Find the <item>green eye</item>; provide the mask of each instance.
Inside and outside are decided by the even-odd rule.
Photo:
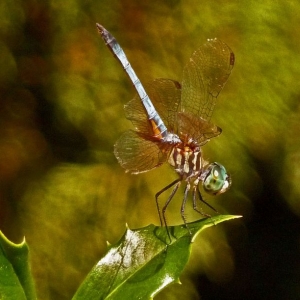
[[[229,188],[230,184],[230,178],[226,171],[225,167],[220,164],[215,162],[215,163],[210,164],[207,168],[205,174],[206,175],[204,180],[203,181],[203,187],[206,192],[210,194],[216,195],[222,193],[223,193]]]

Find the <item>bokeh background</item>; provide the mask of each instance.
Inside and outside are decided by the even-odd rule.
[[[204,154],[207,159],[223,163],[232,175],[232,188],[225,194],[215,198],[205,197],[220,213],[244,215],[243,219],[234,220],[209,229],[199,236],[193,246],[191,259],[181,279],[182,285],[171,285],[154,299],[299,299],[300,291],[300,104],[300,5],[298,1],[206,1],[178,0],[156,1],[77,0],[55,1],[13,0],[0,3],[0,228],[6,236],[15,242],[20,242],[25,236],[31,250],[32,270],[35,278],[39,299],[70,299],[88,272],[106,251],[106,242],[114,243],[120,238],[128,224],[130,228],[138,228],[152,223],[159,224],[154,198],[155,193],[177,177],[168,165],[141,175],[129,175],[119,166],[113,154],[113,145],[122,132],[133,127],[124,117],[123,105],[133,97],[134,91],[124,72],[103,43],[96,30],[95,23],[100,22],[115,36],[122,46],[142,82],[159,77],[169,78],[181,81],[182,70],[192,53],[209,38],[218,37],[227,43],[236,54],[236,63],[230,79],[220,95],[212,120],[223,129],[222,135],[204,146]],[[169,224],[181,224],[179,209],[182,197],[182,189],[168,210]],[[187,213],[189,222],[199,218],[190,208]]]

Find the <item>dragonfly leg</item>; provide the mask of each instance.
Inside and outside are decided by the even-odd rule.
[[[197,212],[203,216],[208,217],[212,217],[208,214],[204,213],[205,212],[201,209],[203,208],[198,209],[197,204],[196,191],[197,187],[195,185],[193,188],[193,209]],[[198,188],[199,197],[200,201],[204,202],[205,203],[210,207],[212,207],[204,201],[200,192]],[[213,206],[212,209],[214,210]]]
[[[172,240],[171,237],[167,224],[167,222],[165,214],[167,208],[169,204],[173,198],[181,183],[181,178],[179,178],[177,179],[168,185],[160,191],[155,195],[157,207],[160,219],[161,226],[165,226],[166,228],[167,234],[171,243]],[[159,206],[158,197],[165,191],[172,187],[173,185],[174,187],[171,193],[164,206],[163,206],[161,212]]]
[[[217,213],[218,213],[218,211],[208,203],[204,200],[200,192],[199,187],[197,187],[197,191],[200,201],[207,205],[209,207],[214,211]],[[201,212],[194,208],[197,207],[196,203],[195,190],[194,192],[193,195],[194,193],[193,200],[194,210],[198,211],[200,214],[210,217],[210,215],[207,215]]]
[[[189,230],[190,235],[192,234],[187,224],[187,222],[186,217],[184,213],[185,213],[185,209],[186,203],[188,197],[188,193],[190,189],[190,183],[188,183],[186,187],[184,192],[184,196],[181,207],[181,216],[186,228],[187,228],[188,232]]]
[[[169,204],[173,198],[179,187],[181,183],[181,181],[178,181],[175,185],[168,199],[162,209],[162,213],[163,223],[166,228],[168,236],[171,242],[171,236],[168,227],[165,213],[167,208]]]
[[[160,224],[161,226],[165,225],[166,222],[163,222],[163,221],[160,208],[159,205],[158,197],[164,192],[170,188],[174,185],[180,182],[181,180],[181,178],[179,178],[177,179],[168,185],[158,192],[157,192],[155,196],[157,208],[160,220]],[[176,190],[176,191],[173,190],[171,195],[168,199],[166,204],[168,205],[171,200],[178,188],[178,186]],[[164,207],[167,206],[167,205],[164,206]]]

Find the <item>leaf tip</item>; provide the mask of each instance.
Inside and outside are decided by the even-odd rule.
[[[26,244],[26,239],[24,235],[22,242],[21,241],[20,246],[22,246]]]

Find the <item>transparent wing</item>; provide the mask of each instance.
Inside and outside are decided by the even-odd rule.
[[[180,136],[182,140],[188,140],[188,137],[192,136],[194,140],[196,140],[200,146],[204,145],[207,142],[212,138],[218,136],[222,132],[221,128],[213,124],[186,112],[178,112],[178,125],[181,131]]]
[[[148,83],[145,87],[149,97],[162,120],[167,127],[169,132],[175,132],[177,124],[177,113],[181,97],[181,88],[180,84],[176,81],[168,79],[159,78],[152,81]],[[125,112],[126,118],[130,120],[133,124],[136,130],[153,137],[153,129],[150,123],[145,109],[138,95],[136,95],[129,103],[125,105]]]
[[[159,78],[152,81],[146,86],[149,96],[153,103],[158,113],[167,127],[169,132],[176,132],[177,128],[177,114],[179,106],[181,99],[181,86],[179,82],[169,79]]]
[[[122,167],[131,173],[135,174],[148,171],[162,164],[167,160],[167,156],[173,145],[165,143],[161,140],[154,137],[153,127],[149,121],[149,118],[139,96],[137,94],[129,103],[125,105],[125,112],[126,118],[132,122],[137,131],[128,131],[124,133],[116,143],[114,153]],[[177,114],[181,93],[181,87],[178,82],[168,79],[155,79],[145,86],[148,94],[153,104],[159,115],[169,130],[173,130],[177,124]]]
[[[161,143],[149,140],[143,134],[130,130],[123,133],[116,143],[114,149],[114,153],[120,164],[128,172],[135,174],[148,171],[152,169],[157,167],[166,161],[167,157],[166,152],[161,151],[160,146]]]
[[[194,52],[190,60],[185,67],[183,72],[182,91],[182,97],[180,111],[186,112],[204,120],[209,122],[216,102],[217,97],[227,81],[232,69],[234,65],[234,54],[228,46],[223,42],[217,39],[209,39],[204,45]]]

